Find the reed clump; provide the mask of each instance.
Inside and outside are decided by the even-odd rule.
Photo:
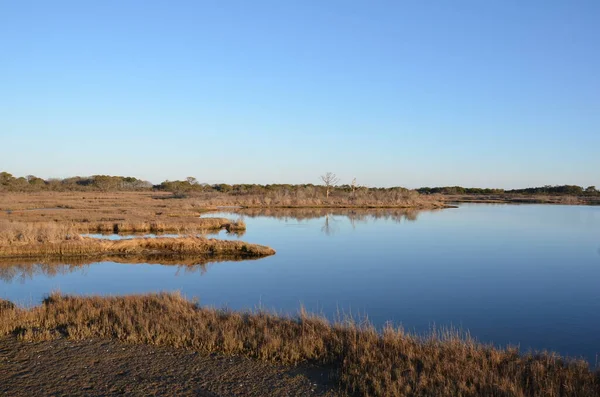
[[[176,294],[163,294],[138,296],[110,297],[72,297],[52,294],[39,306],[27,309],[0,305],[0,336],[12,334],[25,341],[47,340],[58,337],[77,339],[110,338],[125,342],[167,346],[196,350],[205,353],[240,355],[288,364],[311,363],[334,368],[342,391],[351,395],[370,396],[533,396],[600,396],[600,372],[590,370],[586,362],[567,360],[550,353],[520,354],[516,348],[500,349],[478,343],[467,336],[452,331],[434,333],[427,337],[419,337],[389,326],[379,333],[372,325],[349,320],[331,323],[320,317],[301,311],[296,317],[283,317],[264,312],[237,312],[201,307]]]
[[[225,227],[225,228],[229,233],[233,233],[242,232],[246,230],[246,223],[242,220],[244,219],[238,219],[238,220],[231,222],[228,223]],[[208,219],[210,218],[206,218],[204,219]]]

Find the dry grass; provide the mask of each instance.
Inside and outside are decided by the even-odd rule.
[[[71,240],[80,240],[81,238],[76,228],[73,224],[67,223],[60,223],[40,222],[36,223],[30,222],[12,222],[4,220],[0,220],[0,247],[4,245],[40,243],[50,243]]]
[[[466,194],[446,195],[440,196],[447,202],[483,203],[503,203],[526,204],[544,204],[567,205],[600,205],[600,197],[594,196],[581,196],[559,195],[551,195],[533,194],[529,195],[523,194]]]
[[[442,208],[446,206],[439,195],[420,195],[415,191],[383,191],[360,189],[353,198],[349,192],[335,190],[327,199],[319,189],[309,188],[296,191],[286,191],[278,190],[257,194],[249,194],[237,195],[212,192],[206,193],[190,193],[191,196],[205,207],[226,206],[240,206],[252,208],[263,208],[267,207],[276,208],[387,208],[404,208],[425,209]]]
[[[231,222],[228,223],[225,227],[226,230],[231,233],[236,233],[243,232],[247,229],[246,224],[242,219],[238,219],[238,220]],[[211,219],[209,218],[204,218],[207,219]]]
[[[239,231],[243,229],[243,225],[224,218],[200,218],[200,215],[210,210],[194,199],[172,199],[171,194],[142,192],[86,193],[73,193],[41,192],[39,193],[0,193],[0,222],[51,223],[70,225],[73,230],[82,233],[110,232],[119,233],[153,233],[170,232],[180,234],[200,233],[229,228]]]
[[[72,256],[90,256],[105,255],[122,256],[179,255],[221,256],[258,257],[272,255],[276,252],[269,247],[237,241],[228,241],[198,237],[160,238],[140,238],[120,240],[110,240],[79,237],[56,242],[15,242],[8,244],[0,245],[0,258],[36,257],[47,256],[67,257]]]
[[[106,298],[94,297],[66,297],[54,293],[40,306],[29,309],[12,308],[9,304],[0,305],[0,335],[15,334],[24,341],[45,340],[60,337],[76,339],[111,338],[126,342],[168,346],[196,350],[200,352],[247,356],[262,360],[272,360],[293,365],[307,362],[336,367],[341,389],[350,394],[365,396],[548,396],[600,396],[600,373],[591,371],[585,362],[568,361],[552,354],[522,355],[515,349],[502,350],[479,344],[454,332],[447,332],[424,338],[407,334],[403,330],[386,327],[381,334],[371,326],[348,321],[332,324],[321,318],[302,312],[295,318],[279,317],[265,312],[241,313],[200,307],[175,294],[160,294]]]

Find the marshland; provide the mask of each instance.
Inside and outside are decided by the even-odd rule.
[[[376,397],[600,397],[600,155],[600,51],[600,1],[224,1],[31,1],[0,2],[0,396],[53,396]]]
[[[599,395],[600,376],[597,367],[600,296],[595,282],[600,278],[600,207],[482,204],[404,208],[317,206],[299,208],[274,205],[242,207],[240,201],[206,201],[201,195],[160,192],[50,192],[10,192],[0,194],[0,297],[15,304],[2,304],[3,343],[9,347],[15,338],[33,349],[48,349],[56,341],[67,340],[85,350],[108,338],[122,349],[133,349],[129,359],[135,360],[135,346],[150,345],[165,352],[196,352],[202,357],[248,357],[241,365],[251,373],[259,361],[280,375],[299,367],[300,378],[281,375],[287,384],[309,384],[309,371],[320,371],[324,395],[408,396],[413,395],[493,395],[498,396]]]

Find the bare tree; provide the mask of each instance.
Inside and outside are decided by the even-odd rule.
[[[326,198],[328,198],[330,193],[331,188],[336,185],[339,181],[339,179],[335,174],[331,172],[327,172],[327,173],[323,175],[320,177],[326,187]]]
[[[352,190],[352,197],[354,200],[355,195],[355,191],[357,187],[357,183],[356,178],[357,177],[353,178],[351,186]]]
[[[187,177],[186,180],[190,185],[198,185],[199,183],[195,177]]]

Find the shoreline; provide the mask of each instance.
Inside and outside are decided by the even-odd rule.
[[[551,353],[522,353],[516,348],[501,349],[479,343],[465,335],[451,330],[436,332],[426,337],[413,335],[400,329],[387,327],[380,331],[367,323],[346,319],[333,323],[301,310],[297,316],[280,316],[265,312],[238,312],[199,306],[176,294],[163,293],[114,297],[87,297],[51,295],[40,305],[27,309],[0,304],[0,337],[14,337],[23,342],[36,343],[63,339],[73,341],[107,340],[127,344],[127,349],[142,349],[147,345],[197,353],[202,356],[221,355],[233,357],[244,356],[256,362],[269,362],[287,366],[314,365],[322,371],[332,370],[335,387],[343,393],[376,396],[440,396],[473,395],[534,396],[559,395],[596,396],[600,394],[600,370],[591,370],[586,362],[563,358]]]
[[[474,195],[470,196],[466,195],[443,195],[445,202],[454,203],[464,203],[497,204],[529,204],[552,205],[596,206],[600,206],[600,198],[584,198],[573,196],[511,196],[507,195],[489,196],[480,196]]]
[[[275,254],[275,250],[265,246],[237,241],[210,239],[199,237],[140,238],[116,240],[99,239],[80,237],[74,240],[68,240],[57,242],[35,243],[16,243],[5,245],[0,245],[0,259],[11,259],[41,257],[53,257],[57,258],[107,256],[123,257],[180,256],[190,256],[215,257],[226,256],[244,258],[258,258]]]

